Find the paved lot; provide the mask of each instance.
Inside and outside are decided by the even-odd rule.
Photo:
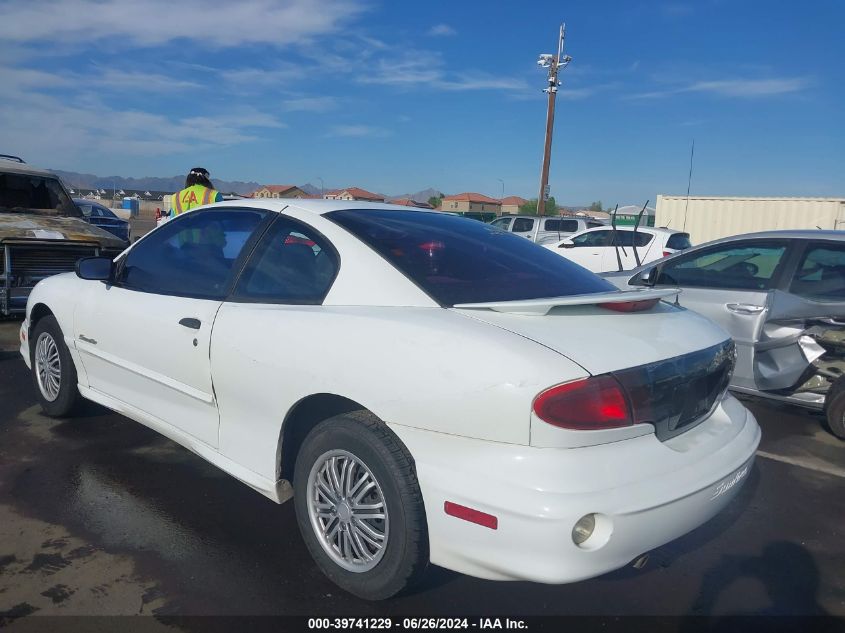
[[[588,614],[833,614],[845,617],[845,494],[845,444],[825,432],[818,417],[794,409],[749,402],[764,429],[761,453],[742,492],[728,510],[697,531],[653,553],[643,570],[626,569],[594,580],[567,586],[487,582],[433,568],[417,592],[379,604],[362,602],[338,590],[315,569],[300,539],[291,504],[278,506],[169,441],[138,424],[91,404],[75,419],[53,421],[39,414],[28,373],[16,350],[18,322],[0,322],[0,613],[77,614],[305,614],[309,615]]]

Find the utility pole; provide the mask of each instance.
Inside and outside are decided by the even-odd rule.
[[[541,216],[545,215],[545,203],[549,193],[548,182],[551,149],[553,132],[556,95],[560,82],[558,78],[558,73],[571,62],[572,58],[568,55],[563,55],[565,35],[565,24],[561,24],[560,29],[557,55],[547,54],[541,54],[537,63],[543,68],[548,68],[548,85],[544,90],[548,95],[547,115],[543,158],[540,187],[537,206],[537,214]]]

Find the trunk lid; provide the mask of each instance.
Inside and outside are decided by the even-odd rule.
[[[466,316],[512,332],[550,348],[577,363],[591,374],[596,375],[647,364],[692,353],[724,342],[730,335],[705,317],[662,301],[647,311],[626,313],[601,308],[595,304],[636,300],[674,295],[677,291],[647,291],[601,293],[569,297],[489,304],[464,304],[455,306],[451,309]]]
[[[594,376],[609,374],[622,386],[632,411],[633,423],[653,424],[657,438],[663,441],[694,428],[711,414],[727,388],[735,362],[735,347],[728,334],[712,322],[693,312],[662,302],[643,312],[624,313],[602,308],[596,304],[608,303],[608,293],[599,293],[592,301],[554,302],[542,316],[529,316],[524,313],[502,312],[503,305],[495,308],[470,307],[452,308],[466,316],[515,333],[547,347],[574,361]],[[614,293],[628,299],[642,293]]]

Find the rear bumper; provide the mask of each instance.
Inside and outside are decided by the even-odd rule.
[[[661,443],[652,435],[597,446],[567,449],[526,447],[473,440],[401,427],[392,427],[413,454],[426,508],[432,562],[456,571],[488,579],[565,583],[590,578],[624,566],[638,556],[685,534],[713,517],[734,498],[749,473],[760,437],[760,430],[752,415],[729,395],[708,420],[681,436]],[[443,510],[446,500],[497,516],[499,526],[494,530],[447,515]],[[572,528],[583,515],[598,513],[594,535],[579,547],[572,541]]]

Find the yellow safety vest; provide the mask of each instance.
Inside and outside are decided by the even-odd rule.
[[[216,201],[218,194],[216,190],[207,188],[198,184],[191,186],[179,191],[172,195],[171,206],[174,215],[178,215],[195,207],[209,204]]]

